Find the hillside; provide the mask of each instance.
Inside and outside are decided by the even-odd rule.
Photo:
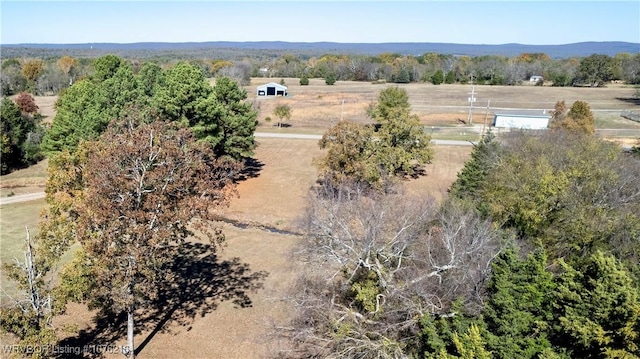
[[[5,44],[0,46],[0,54],[4,58],[27,56],[56,56],[69,55],[81,57],[97,57],[111,52],[120,56],[144,58],[178,53],[191,58],[208,58],[212,57],[232,59],[241,58],[248,55],[267,56],[278,56],[284,53],[291,53],[303,56],[317,56],[323,54],[351,54],[374,55],[382,53],[398,53],[404,55],[419,55],[430,52],[459,55],[474,56],[493,55],[514,56],[524,53],[544,53],[554,58],[584,57],[595,53],[613,56],[621,52],[634,53],[640,52],[640,44],[625,42],[585,42],[557,45],[502,44],[498,45],[477,44],[431,43],[347,43],[325,42],[285,42],[275,41],[253,42],[234,42],[219,41],[215,42],[186,42],[180,43],[158,42],[128,43],[43,44]]]

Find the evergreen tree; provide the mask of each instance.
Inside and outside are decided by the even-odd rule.
[[[456,75],[454,71],[450,71],[446,74],[444,82],[447,84],[454,84],[456,81]]]
[[[92,80],[82,80],[77,82],[60,95],[56,104],[56,116],[52,122],[50,130],[45,133],[41,147],[45,153],[51,154],[65,150],[74,151],[80,140],[92,140],[98,137],[106,128],[109,122],[115,119],[124,117],[132,108],[138,107],[141,95],[131,67],[115,55],[108,55],[96,60],[95,64],[96,70]]]
[[[325,76],[325,83],[328,85],[334,85],[336,81],[336,76],[332,71]]]
[[[437,70],[431,77],[431,82],[435,85],[439,85],[443,83],[444,81],[444,75],[442,71],[443,70]]]
[[[102,82],[99,87],[99,93],[95,94],[99,102],[102,120],[108,122],[113,120],[123,118],[133,108],[139,107],[140,99],[142,95],[138,88],[138,84],[132,70],[131,66],[124,65],[119,67],[113,75]]]
[[[41,147],[44,152],[50,154],[65,150],[74,151],[81,139],[89,140],[97,138],[105,129],[110,120],[103,107],[106,103],[100,99],[101,90],[100,84],[87,80],[77,82],[65,91],[58,99],[56,103],[56,115],[49,130],[45,134]]]
[[[305,74],[300,78],[299,82],[301,86],[305,86],[309,85],[309,80],[306,74]]]
[[[399,69],[392,75],[392,81],[395,83],[407,83],[411,82],[411,75],[407,69],[403,67]]]
[[[452,184],[450,192],[453,196],[463,199],[465,198],[475,202],[476,206],[480,211],[487,215],[487,207],[480,201],[479,191],[483,189],[486,183],[488,175],[498,159],[499,144],[495,139],[493,132],[489,131],[484,135],[479,143],[475,145],[469,159],[463,168],[458,174],[456,181]]]
[[[113,54],[109,54],[96,59],[93,65],[94,69],[94,72],[92,76],[93,81],[99,83],[114,76],[115,74],[121,66],[125,65],[125,61],[119,57]]]
[[[245,102],[247,95],[246,91],[239,87],[238,83],[230,78],[226,77],[217,79],[210,98],[214,100],[217,105],[216,117],[215,120],[219,129],[219,139],[208,138],[212,139],[211,144],[215,143],[214,152],[219,156],[228,156],[236,160],[240,160],[253,155],[256,144],[254,138],[254,133],[257,126],[257,112],[250,103]]]
[[[571,266],[561,261],[563,272],[558,280],[557,289],[553,297],[555,313],[554,328],[555,335],[553,339],[557,345],[566,347],[574,358],[640,358],[640,298],[637,284],[632,278],[626,268],[613,256],[598,251],[591,256],[583,266]]]
[[[141,92],[145,97],[152,98],[161,87],[164,86],[164,74],[160,66],[153,62],[146,62],[141,68],[137,74],[136,77],[138,85],[137,85]]]
[[[8,98],[3,98],[0,109],[1,132],[1,152],[2,156],[1,160],[2,174],[19,165],[21,159],[20,144],[24,139],[26,132],[26,125],[23,121],[20,111],[17,105]]]
[[[546,270],[547,260],[546,254],[541,250],[531,254],[524,260],[518,259],[515,248],[509,248],[500,254],[492,265],[492,275],[487,288],[488,299],[483,314],[487,330],[487,346],[491,351],[495,358],[537,358],[543,351],[552,349],[548,337],[548,323],[552,318],[552,293],[554,289],[553,275]]]
[[[437,316],[429,314],[422,317],[420,323],[421,328],[419,335],[420,346],[419,351],[420,357],[429,358],[458,358],[460,353],[460,349],[465,350],[460,340],[460,335],[469,334],[473,326],[479,335],[484,332],[483,323],[480,318],[470,315],[464,311],[463,305],[459,300],[452,304],[450,311],[453,315],[445,316]]]
[[[154,105],[158,110],[161,117],[171,121],[175,121],[180,123],[185,126],[194,127],[194,134],[200,139],[207,137],[210,133],[215,132],[217,126],[212,122],[211,109],[212,102],[207,100],[213,91],[211,86],[200,69],[193,65],[186,62],[180,62],[165,72],[165,85],[158,90],[154,99]]]

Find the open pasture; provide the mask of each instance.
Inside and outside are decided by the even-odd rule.
[[[380,91],[389,86],[396,86],[406,89],[413,112],[419,116],[425,126],[464,126],[468,118],[471,85],[450,84],[436,85],[420,83],[404,84],[376,84],[365,82],[338,81],[332,86],[326,85],[323,79],[310,79],[309,86],[300,86],[298,78],[284,78],[285,84],[288,88],[289,97],[256,97],[256,87],[269,82],[279,83],[279,78],[253,78],[250,86],[246,86],[249,101],[253,101],[259,109],[260,127],[273,127],[278,121],[272,112],[279,103],[289,105],[292,110],[291,126],[311,129],[326,129],[341,119],[362,122],[370,121],[365,112],[371,103],[375,102]],[[490,123],[494,112],[506,109],[529,109],[552,110],[556,102],[564,100],[569,106],[578,99],[589,103],[597,118],[601,116],[619,118],[619,111],[639,109],[638,102],[633,96],[635,91],[631,86],[617,85],[601,88],[590,88],[535,86],[500,86],[478,85],[475,89],[476,99],[473,112],[473,123],[480,124],[486,120]],[[640,130],[640,124],[620,118],[619,124],[608,120],[601,124],[617,127],[624,126]],[[263,120],[270,116],[272,120],[269,124]]]

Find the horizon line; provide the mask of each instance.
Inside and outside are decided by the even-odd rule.
[[[484,43],[467,43],[445,42],[394,41],[376,42],[350,42],[328,41],[297,41],[275,40],[247,40],[243,41],[227,40],[209,40],[205,41],[147,41],[125,42],[111,42],[107,41],[93,42],[39,42],[17,43],[0,43],[0,46],[18,46],[41,45],[80,45],[103,44],[125,45],[146,44],[195,44],[218,43],[279,43],[302,44],[317,44],[321,43],[340,44],[346,44],[344,45],[355,44],[380,45],[385,44],[437,44],[460,45],[483,46],[502,46],[509,45],[532,46],[562,46],[589,43],[624,43],[638,45],[640,46],[640,42],[635,42],[616,40],[598,40],[582,41],[558,44],[543,44],[511,43],[490,44]]]

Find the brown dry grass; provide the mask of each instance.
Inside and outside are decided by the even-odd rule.
[[[44,191],[46,181],[48,161],[46,159],[36,164],[25,169],[15,171],[6,175],[0,176],[0,197],[5,197],[9,195],[18,195],[30,193],[40,192]]]
[[[50,123],[55,116],[55,103],[58,97],[56,96],[35,96],[34,99],[39,108],[39,113],[44,117],[43,121],[46,123]]]
[[[288,230],[292,230],[292,220],[304,209],[306,192],[313,184],[318,175],[311,163],[313,158],[318,156],[323,152],[318,148],[316,140],[291,139],[259,138],[255,157],[262,167],[259,176],[240,183],[238,189],[241,196],[234,200],[228,211],[228,216],[244,222],[255,222]]]
[[[0,289],[0,306],[8,303],[8,299],[7,295],[15,296],[18,292],[14,283],[5,281],[3,264],[13,263],[15,258],[24,261],[24,241],[26,236],[26,232],[25,228],[28,228],[33,236],[37,231],[40,211],[44,208],[45,204],[43,199],[39,200],[20,203],[8,204],[0,206]]]
[[[415,83],[409,84],[375,84],[364,82],[337,81],[335,85],[327,86],[322,79],[311,79],[309,86],[300,86],[298,78],[285,78],[285,84],[288,88],[289,97],[256,97],[256,87],[269,82],[280,82],[275,78],[253,78],[250,86],[246,87],[249,100],[254,101],[259,110],[258,118],[262,127],[270,127],[278,121],[273,115],[273,109],[279,104],[288,104],[292,110],[291,126],[313,129],[327,128],[341,119],[363,122],[368,120],[366,113],[367,107],[376,100],[380,90],[390,86],[396,86],[406,89],[413,112],[418,115],[424,125],[433,126],[461,126],[468,118],[468,99],[471,89],[470,85],[436,85]],[[567,88],[524,86],[496,86],[482,85],[475,87],[477,101],[474,107],[474,123],[482,123],[486,117],[491,119],[496,108],[542,109],[552,110],[557,101],[565,100],[569,105],[577,100],[587,101],[593,110],[622,110],[637,109],[637,105],[632,101],[634,88],[622,85],[614,85],[604,88]],[[266,116],[273,118],[271,123],[263,122]],[[490,100],[490,109],[486,109]]]
[[[404,185],[408,194],[415,193],[428,193],[439,200],[445,196],[448,190],[457,177],[459,171],[463,168],[464,164],[468,159],[473,147],[469,146],[435,146],[435,156],[431,164],[426,167],[426,175],[413,180],[406,181]]]

